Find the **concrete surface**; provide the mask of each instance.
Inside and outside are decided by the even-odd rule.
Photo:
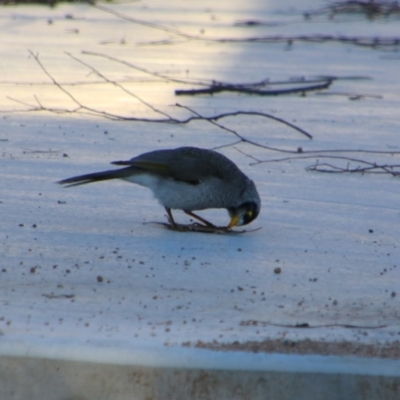
[[[398,164],[399,81],[397,53],[339,44],[297,43],[290,49],[282,44],[219,43],[184,39],[164,30],[133,23],[86,5],[64,5],[51,9],[40,7],[3,7],[0,22],[1,89],[0,162],[0,383],[2,399],[44,398],[51,391],[54,399],[143,398],[239,398],[290,398],[359,399],[399,398],[399,341],[400,215],[398,179],[389,175],[308,173],[305,168],[326,154],[347,156],[379,163]],[[177,118],[189,117],[190,111],[173,106],[177,101],[207,116],[239,110],[266,112],[287,120],[312,133],[313,141],[276,121],[248,116],[218,120],[221,124],[258,143],[283,150],[316,151],[315,158],[256,164],[246,154],[264,161],[284,158],[289,155],[243,143],[220,149],[257,183],[263,204],[261,216],[248,228],[256,230],[239,235],[180,234],[148,222],[166,220],[163,210],[146,190],[120,181],[64,190],[53,182],[67,177],[108,168],[111,161],[128,158],[149,150],[189,145],[211,148],[236,142],[236,136],[205,121],[183,125],[112,121],[93,115],[65,112],[76,108],[74,101],[53,84],[27,50],[34,52],[53,77],[85,107],[141,118],[165,117],[116,86],[103,83],[95,73],[63,52],[73,54],[159,110]],[[195,5],[177,1],[169,3],[106,5],[119,12],[193,34],[211,37],[247,37],[257,35],[319,33],[396,36],[396,20],[303,21],[298,3],[231,3]],[[325,95],[262,97],[231,94],[176,98],[174,90],[189,86],[161,80],[104,58],[81,54],[82,50],[99,52],[178,79],[220,80],[239,83],[299,76],[369,76],[369,80],[338,80]],[[237,28],[235,21],[253,17],[280,23],[273,27]],[[202,214],[219,224],[228,222],[226,212],[211,210]],[[394,152],[388,153],[334,152],[338,149]],[[40,105],[62,113],[31,111]],[[173,362],[188,353],[190,362]],[[274,365],[277,359],[285,360],[283,370]],[[189,222],[185,215],[177,213],[179,222]],[[301,6],[306,9],[316,2],[304,2]],[[364,95],[353,101],[350,93]],[[167,353],[162,363],[156,355]],[[357,365],[357,373],[345,366]]]

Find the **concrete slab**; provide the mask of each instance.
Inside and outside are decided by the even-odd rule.
[[[63,5],[54,9],[38,7],[8,7],[0,18],[2,82],[0,148],[0,398],[42,398],[51,391],[57,399],[110,398],[210,398],[288,398],[360,399],[399,398],[399,344],[400,212],[397,179],[389,175],[321,174],[305,171],[317,158],[254,164],[247,154],[265,161],[288,157],[282,153],[244,143],[219,150],[236,162],[256,183],[263,201],[262,215],[249,227],[262,229],[236,236],[174,233],[150,222],[166,220],[162,209],[147,190],[120,181],[66,190],[53,183],[62,178],[108,168],[108,163],[155,149],[191,145],[210,148],[233,143],[238,139],[231,133],[205,121],[185,125],[112,121],[92,115],[72,113],[28,112],[32,105],[72,111],[77,105],[58,88],[54,86],[26,49],[39,54],[44,67],[81,103],[90,108],[141,118],[160,118],[160,114],[113,85],[100,83],[101,79],[63,52],[70,52],[125,87],[146,102],[176,118],[189,117],[190,111],[173,106],[177,101],[174,91],[183,85],[166,82],[100,57],[82,55],[83,50],[100,52],[173,77],[244,82],[303,75],[370,76],[371,80],[335,82],[330,92],[350,92],[369,95],[356,102],[343,95],[271,98],[231,94],[178,98],[179,102],[207,116],[229,111],[248,110],[270,113],[296,124],[314,135],[313,141],[276,121],[244,116],[218,121],[263,146],[285,150],[317,151],[324,150],[381,150],[383,154],[354,151],[352,157],[379,163],[398,164],[398,60],[374,49],[340,45],[296,44],[290,49],[281,44],[218,43],[183,39],[161,29],[135,24],[86,5]],[[178,2],[106,6],[117,11],[187,32],[220,37],[341,31],[346,34],[395,35],[395,25],[390,21],[305,23],[291,2],[266,6],[239,2],[205,6]],[[283,24],[251,30],[233,24],[241,18],[268,18]],[[225,212],[212,210],[203,214],[220,225],[229,220]],[[187,216],[177,214],[180,222],[188,222]]]

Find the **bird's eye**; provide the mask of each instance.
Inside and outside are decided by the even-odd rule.
[[[231,217],[236,215],[239,219],[239,223],[237,225],[241,226],[242,225],[246,225],[253,221],[258,215],[259,213],[259,207],[257,203],[251,202],[246,202],[236,208],[231,208],[229,212],[230,212]]]
[[[254,213],[252,210],[247,210],[244,215],[243,218],[243,223],[246,224],[250,223],[254,218],[253,219]]]

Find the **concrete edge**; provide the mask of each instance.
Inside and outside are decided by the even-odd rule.
[[[151,347],[145,344],[139,348],[127,348],[122,344],[111,343],[113,345],[105,348],[104,343],[96,344],[47,343],[19,343],[0,340],[0,356],[50,359],[107,364],[139,366],[158,368],[168,368],[243,371],[267,371],[301,373],[349,374],[354,375],[389,376],[400,377],[400,360],[347,356],[333,356],[263,353],[253,353],[238,351],[220,351],[192,348],[184,348],[175,346],[167,347]]]

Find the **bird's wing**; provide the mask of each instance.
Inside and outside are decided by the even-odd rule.
[[[117,165],[129,166],[146,171],[173,178],[173,179],[195,184],[207,178],[214,177],[222,178],[220,171],[210,160],[205,160],[198,152],[185,151],[181,149],[173,150],[159,150],[143,154],[130,160],[113,162],[112,164]]]

